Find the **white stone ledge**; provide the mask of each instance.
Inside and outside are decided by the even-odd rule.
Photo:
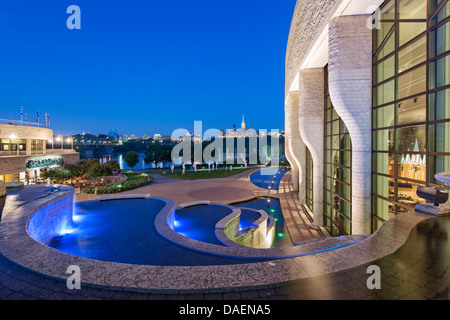
[[[98,201],[109,201],[114,200],[133,199],[146,199],[150,198],[151,195],[149,194],[118,194],[116,195],[100,196],[98,197]]]
[[[184,203],[179,205],[179,208],[186,208],[194,206],[203,205],[208,205],[211,203],[208,201],[193,201],[195,202]]]

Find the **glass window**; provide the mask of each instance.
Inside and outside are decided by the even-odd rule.
[[[394,169],[392,165],[393,158],[393,154],[391,153],[385,153],[378,152],[374,153],[374,172],[388,175],[389,174],[394,174]]]
[[[374,128],[380,128],[394,126],[394,105],[388,105],[388,106],[375,109],[374,110],[373,112]]]
[[[336,135],[332,136],[332,149],[336,149],[335,150],[339,149],[340,143],[339,144],[340,140],[340,139],[339,135]]]
[[[381,10],[381,19],[390,20],[395,19],[395,9],[396,5],[395,4],[395,0],[391,0],[385,4]]]
[[[334,108],[332,108],[332,119],[330,120],[335,120],[339,119],[339,115],[338,114]]]
[[[342,167],[340,171],[340,179],[345,182],[349,184],[351,184],[351,170],[350,168],[346,168]]]
[[[427,37],[423,36],[409,45],[405,48],[399,51],[398,56],[398,72],[400,73],[413,67],[425,61],[426,59],[426,38]]]
[[[447,22],[442,25],[434,29],[430,33],[429,39],[430,45],[430,57],[436,56],[450,50],[450,22]]]
[[[397,189],[398,196],[397,194],[397,199],[400,204],[404,206],[412,207],[418,204],[427,202],[423,199],[418,197],[416,193],[417,189],[417,188],[420,184],[419,183],[403,180],[398,180],[397,185],[398,191]],[[409,209],[408,207],[407,210]]]
[[[341,165],[349,167],[351,166],[351,152],[349,151],[340,151]]]
[[[447,3],[436,15],[432,17],[430,21],[431,25],[432,26],[438,23],[443,20],[450,15],[450,2],[447,2]],[[433,11],[437,8],[438,4],[435,3],[438,1],[430,1],[432,2],[431,7],[431,12],[435,12]]]
[[[387,56],[395,50],[395,32],[393,32],[382,48],[381,48],[376,57],[376,61],[380,60],[385,57]]]
[[[375,44],[375,48],[378,49],[385,39],[389,32],[392,28],[394,24],[394,22],[381,22],[380,24],[380,28],[378,29],[376,29],[375,38],[376,42]]]
[[[450,119],[450,89],[445,89],[447,90],[443,90],[429,94],[429,120],[433,121],[434,120]]]
[[[397,141],[397,152],[407,153],[414,152],[424,152],[425,150],[426,134],[425,125],[417,125],[415,126],[411,126],[399,128],[397,130],[396,143]]]
[[[377,86],[374,90],[374,102],[375,106],[377,106],[385,104],[394,101],[395,97],[395,80],[392,80],[384,84]]]
[[[386,1],[381,7],[382,17],[389,17],[393,20],[384,20],[380,30],[374,31],[373,86],[373,182],[373,227],[375,231],[382,221],[395,214],[411,210],[415,204],[425,201],[415,196],[418,185],[428,185],[436,183],[434,176],[436,172],[450,171],[450,18],[450,0],[394,0]],[[389,69],[395,56],[395,71]],[[383,49],[389,44],[390,47],[383,56]]]
[[[416,22],[400,22],[399,25],[399,47],[403,46],[406,43],[422,33],[426,30],[426,23]]]
[[[377,217],[382,219],[385,221],[394,216],[395,214],[395,208],[394,204],[383,199],[376,197],[374,197],[374,209],[376,213],[377,211]]]
[[[374,68],[374,77],[375,83],[378,83],[382,81],[390,78],[394,76],[395,74],[395,57],[394,55],[389,58],[377,64]]]
[[[373,177],[374,187],[375,193],[387,199],[391,199],[394,200],[394,190],[393,192],[394,186],[393,179],[389,177],[384,176],[375,174]]]
[[[340,121],[336,120],[332,122],[332,134],[334,135],[338,135],[339,133],[339,122]]]
[[[398,11],[399,13],[399,19],[426,19],[427,0],[410,0],[408,1],[399,1]]]
[[[419,67],[407,72],[401,74],[398,78],[398,99],[400,99],[413,95],[426,91],[426,65],[422,65],[424,66]]]
[[[328,91],[325,87],[325,101],[330,102],[325,108],[325,133],[329,136],[325,136],[324,164],[324,221],[329,221],[330,226],[327,230],[336,236],[350,232],[351,220],[351,204],[341,199],[351,199],[351,140],[347,128],[331,104],[331,101],[328,96]],[[327,85],[327,67],[325,67],[325,82]],[[330,105],[330,109],[326,108]]]
[[[400,124],[405,124],[422,122],[426,122],[426,96],[424,95],[415,98],[403,101],[397,105],[397,124],[402,125]]]
[[[373,142],[373,149],[377,151],[393,151],[393,143],[394,139],[393,134],[394,133],[392,129],[388,129],[384,130],[378,130],[374,131],[373,136],[374,141]]]
[[[41,140],[31,140],[31,150],[34,151],[39,151],[43,150],[43,141]]]
[[[444,184],[438,180],[437,181],[434,177],[436,173],[446,172],[450,172],[450,155],[436,155],[434,156],[430,156],[429,164],[428,169],[429,169],[430,181],[431,183],[440,184]]]
[[[341,137],[341,149],[346,150],[351,150],[351,142],[350,135],[347,133]]]
[[[327,123],[325,126],[325,136],[331,135],[331,123]]]
[[[426,181],[426,166],[423,161],[426,156],[425,154],[407,153],[397,157],[397,172],[398,176],[409,179],[414,180]]]
[[[429,144],[430,152],[445,153],[450,153],[450,122],[445,122],[441,123],[437,123],[429,126]]]
[[[430,82],[430,89],[438,88],[442,86],[449,85],[450,83],[450,54],[444,57],[430,63],[429,69],[430,75],[429,84]]]

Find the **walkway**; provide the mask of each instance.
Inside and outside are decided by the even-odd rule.
[[[292,175],[290,170],[283,178],[280,184],[278,195],[281,203],[281,207],[287,228],[288,228],[293,243],[296,243],[312,239],[323,238],[327,235],[326,231],[312,229],[308,226],[312,223],[312,219],[307,211],[299,201],[297,192],[293,191],[292,180],[291,181]]]
[[[232,176],[214,179],[202,179],[196,180],[176,179],[161,175],[155,174],[149,174],[153,182],[146,186],[136,189],[124,192],[121,194],[149,194],[152,196],[168,198],[174,201],[177,206],[181,204],[196,201],[209,201],[224,204],[236,201],[245,201],[255,197],[255,192],[262,189],[255,186],[249,181],[248,177],[252,169]],[[92,195],[90,196],[82,193],[76,195],[76,201],[83,201],[97,198]]]

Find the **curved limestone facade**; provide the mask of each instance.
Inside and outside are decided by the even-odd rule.
[[[366,234],[371,232],[371,186],[372,164],[372,30],[369,23],[373,13],[384,1],[362,0],[341,0],[319,1],[297,1],[291,25],[286,53],[285,82],[285,100],[286,150],[287,158],[292,167],[295,190],[299,190],[299,201],[304,203],[304,184],[306,172],[305,157],[305,147],[310,151],[313,161],[313,225],[321,227],[325,225],[324,216],[324,176],[332,176],[334,173],[324,172],[324,163],[334,163],[333,153],[328,153],[324,150],[332,147],[324,145],[324,136],[327,132],[324,123],[324,113],[326,101],[324,92],[326,87],[334,109],[351,138],[351,176],[346,183],[352,187],[347,197],[351,203],[344,203],[348,206],[339,211],[348,210],[346,226],[342,227],[351,234]],[[335,198],[328,201],[335,207],[339,205]],[[324,80],[325,68],[328,74],[326,84]],[[342,222],[332,222],[339,226]],[[342,147],[331,146],[336,150]]]

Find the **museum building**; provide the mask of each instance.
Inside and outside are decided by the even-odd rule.
[[[11,184],[21,181],[25,184],[45,183],[41,178],[42,171],[46,169],[60,167],[66,164],[74,164],[79,162],[79,153],[59,142],[62,137],[53,137],[53,130],[41,125],[29,122],[17,121],[3,121],[0,125],[0,181]],[[51,145],[51,149],[47,149],[47,144]]]
[[[333,236],[348,234],[366,234],[375,232],[383,222],[400,213],[412,210],[416,205],[426,201],[416,195],[417,186],[448,187],[435,179],[435,173],[450,171],[450,0],[391,0],[387,1],[361,0],[303,0],[297,2],[290,30],[286,55],[285,104],[286,156],[291,165],[294,190],[298,191],[300,201],[313,217],[312,227],[324,227]]]

